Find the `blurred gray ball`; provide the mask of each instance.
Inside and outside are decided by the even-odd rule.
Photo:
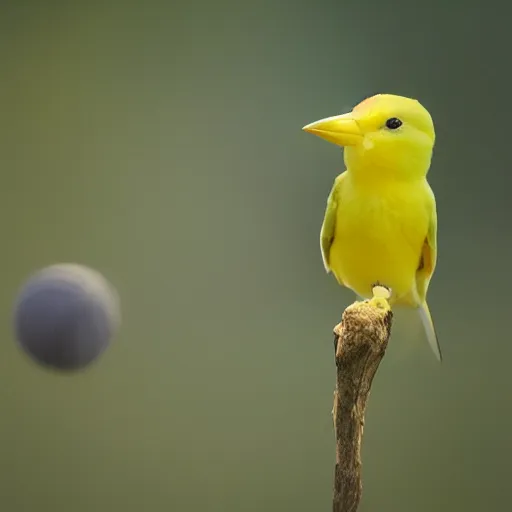
[[[44,268],[28,279],[18,295],[14,311],[14,327],[17,340],[23,349],[36,361],[44,365],[61,370],[77,370],[85,367],[99,357],[109,344],[120,324],[120,308],[117,293],[110,283],[99,273],[87,267],[75,264],[60,264]]]

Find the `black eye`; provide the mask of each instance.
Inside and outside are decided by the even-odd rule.
[[[392,130],[394,130],[398,128],[402,125],[402,121],[400,119],[396,118],[391,118],[386,121],[386,127]]]

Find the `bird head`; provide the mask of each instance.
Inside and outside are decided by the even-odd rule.
[[[375,177],[392,175],[400,179],[418,178],[426,175],[430,165],[435,138],[434,126],[430,114],[417,100],[389,94],[379,94],[366,99],[355,107],[348,113],[319,120],[303,127],[304,131],[314,134],[328,141],[344,148],[344,159],[349,172],[371,174]]]

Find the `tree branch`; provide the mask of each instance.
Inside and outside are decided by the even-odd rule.
[[[355,512],[360,502],[362,491],[360,450],[364,424],[365,410],[372,382],[385,352],[391,331],[392,313],[387,300],[391,293],[383,286],[376,286],[373,291],[375,296],[368,301],[354,303],[344,311],[341,323],[334,328],[335,340],[335,357],[337,369],[336,389],[334,395],[333,417],[336,441],[336,461],[334,479],[333,512]]]

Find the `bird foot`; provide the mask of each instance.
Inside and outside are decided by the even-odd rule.
[[[374,306],[380,309],[385,309],[389,310],[390,308],[388,301],[390,298],[392,292],[390,288],[379,283],[375,283],[372,287],[373,297],[369,302]]]
[[[372,285],[372,288],[373,296],[377,298],[383,298],[387,300],[391,297],[392,292],[391,288],[381,284],[382,283],[377,282]]]

